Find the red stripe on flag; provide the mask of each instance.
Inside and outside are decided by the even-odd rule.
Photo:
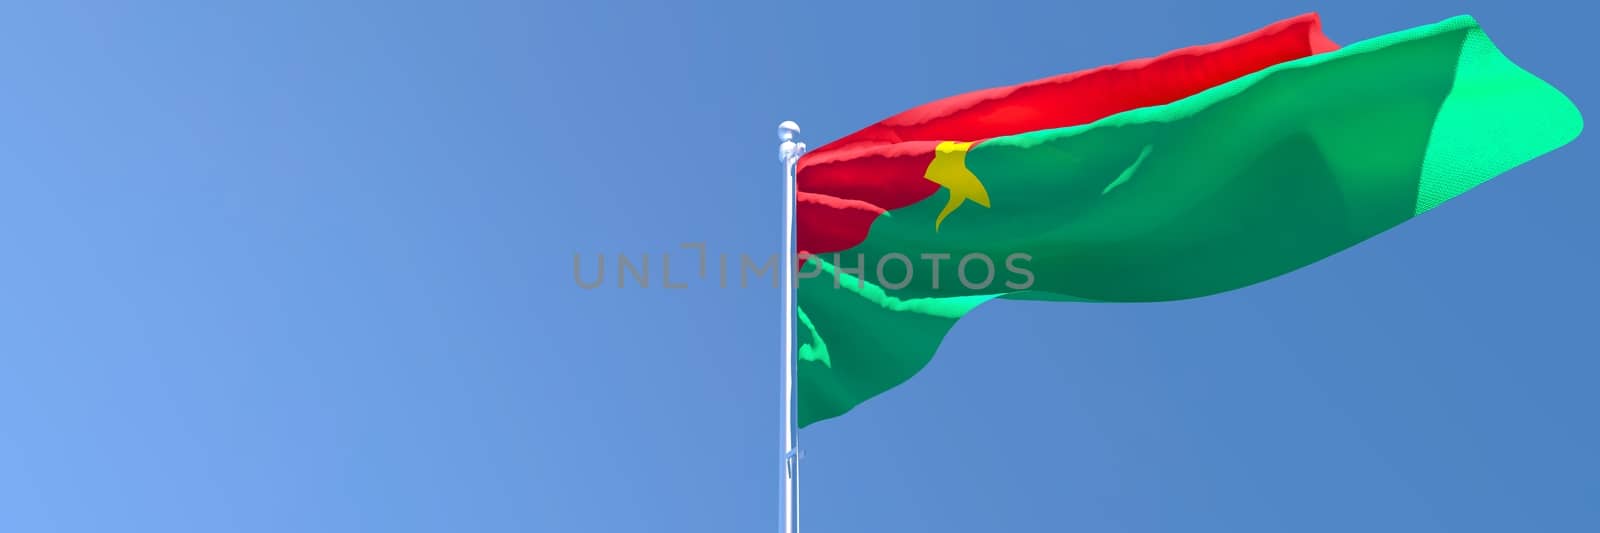
[[[977,141],[992,137],[1084,124],[1131,109],[1169,103],[1275,64],[1338,48],[1322,33],[1319,16],[1311,13],[1284,20],[1227,41],[1181,49],[1158,56],[949,97],[902,112],[806,154],[798,163],[798,191],[869,203],[883,210],[900,209],[933,195],[940,187],[922,178],[939,141]],[[797,249],[819,254],[847,249],[863,241],[875,217],[837,216],[836,210],[801,208],[797,210]]]

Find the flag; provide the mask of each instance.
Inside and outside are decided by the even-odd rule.
[[[797,165],[797,408],[800,426],[837,416],[908,379],[926,365],[953,324],[970,310],[995,298],[1082,302],[1152,302],[1196,298],[1259,283],[1329,256],[1429,210],[1492,177],[1572,141],[1583,127],[1579,111],[1559,91],[1507,60],[1471,17],[1463,16],[1339,47],[1323,36],[1315,14],[1289,19],[1231,40],[1141,60],[946,98],[896,115],[802,156]]]

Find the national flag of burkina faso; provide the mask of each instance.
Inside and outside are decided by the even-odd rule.
[[[798,417],[801,426],[837,416],[908,379],[927,364],[954,323],[976,307],[996,298],[1082,302],[1153,302],[1196,298],[1259,283],[1322,259],[1430,210],[1490,178],[1572,141],[1583,127],[1580,113],[1563,94],[1505,58],[1470,16],[1457,17],[1340,47],[1323,35],[1315,13],[1279,22],[1240,37],[1144,59],[949,97],[893,116],[804,155],[797,164],[796,244],[801,270],[797,284]]]

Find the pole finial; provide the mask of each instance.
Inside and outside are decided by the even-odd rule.
[[[806,150],[806,144],[797,140],[801,129],[795,121],[782,121],[778,127],[778,135],[780,142],[780,161],[786,164],[793,164]]]

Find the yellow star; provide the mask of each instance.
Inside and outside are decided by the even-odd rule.
[[[924,178],[948,189],[950,194],[947,204],[937,217],[935,227],[937,232],[943,220],[966,200],[971,200],[986,208],[991,207],[987,191],[978,177],[966,168],[965,163],[966,154],[973,143],[946,141],[937,145],[934,159],[929,165]]]

